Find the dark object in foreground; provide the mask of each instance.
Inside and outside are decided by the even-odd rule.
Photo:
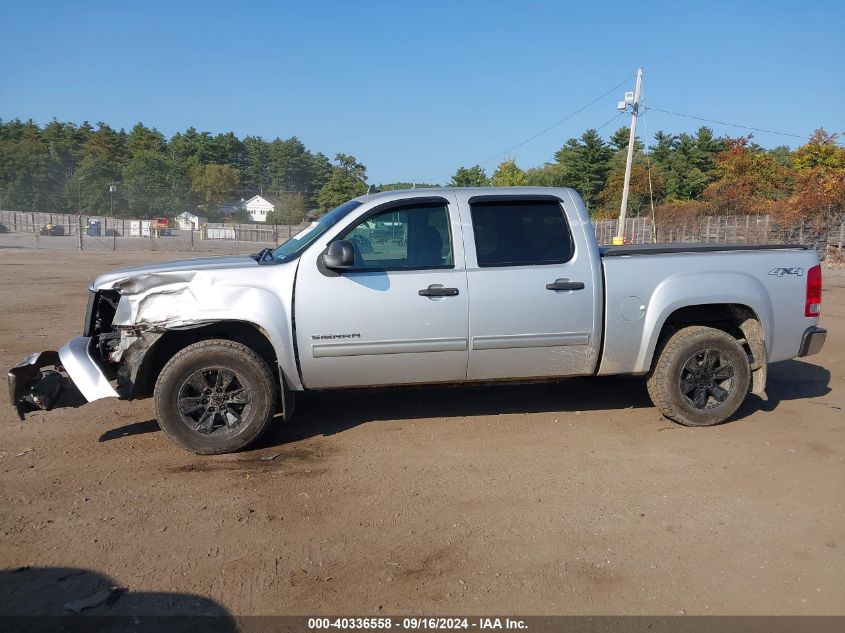
[[[57,404],[64,406],[79,406],[85,402],[81,395],[67,376],[62,372],[58,353],[53,350],[39,353],[33,353],[8,371],[9,399],[16,410],[20,419],[23,420],[25,413],[37,410],[51,410]]]

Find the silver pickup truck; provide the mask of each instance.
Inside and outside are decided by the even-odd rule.
[[[583,200],[569,188],[447,188],[382,192],[347,201],[277,248],[242,257],[197,259],[118,270],[101,275],[91,285],[83,332],[58,351],[35,353],[9,371],[10,400],[20,413],[72,403],[73,392],[85,399],[154,397],[158,422],[173,442],[194,453],[215,454],[239,450],[258,438],[278,412],[286,419],[293,414],[294,393],[307,390],[433,383],[553,379],[571,376],[626,374],[644,375],[652,401],[666,417],[686,426],[714,425],[731,417],[749,392],[763,393],[768,363],[817,353],[827,332],[818,326],[821,298],[821,270],[816,252],[798,246],[670,245],[598,247]]]

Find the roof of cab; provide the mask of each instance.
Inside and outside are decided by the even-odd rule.
[[[556,187],[526,186],[519,186],[499,187],[488,186],[484,187],[440,187],[388,190],[363,195],[354,199],[363,203],[383,198],[397,199],[403,197],[421,197],[441,195],[448,192],[459,192],[473,196],[510,195],[520,194],[525,195],[558,195],[569,190],[568,188]]]

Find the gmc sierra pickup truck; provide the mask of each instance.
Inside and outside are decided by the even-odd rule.
[[[278,247],[247,257],[220,257],[142,266],[105,273],[92,283],[82,333],[59,350],[33,354],[8,372],[10,399],[20,414],[73,401],[63,396],[75,391],[85,399],[154,397],[158,422],[170,438],[184,449],[205,455],[244,449],[264,432],[277,412],[289,419],[296,391],[430,383],[554,379],[572,376],[626,374],[644,375],[651,399],[666,417],[687,426],[714,425],[731,417],[749,392],[763,393],[768,363],[817,353],[827,332],[818,326],[821,298],[821,270],[816,252],[798,246],[670,245],[598,247],[584,203],[573,190],[558,188],[446,188],[381,192],[345,202]]]

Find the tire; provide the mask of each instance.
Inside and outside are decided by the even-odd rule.
[[[168,361],[157,379],[154,392],[156,414],[160,426],[171,440],[182,448],[193,453],[207,455],[228,453],[240,450],[257,440],[268,428],[276,408],[277,386],[272,371],[266,362],[251,349],[239,343],[227,340],[214,339],[197,342],[181,350]]]
[[[751,372],[748,356],[737,340],[723,331],[703,326],[689,326],[675,332],[665,343],[647,378],[647,390],[652,401],[665,417],[686,426],[709,426],[721,423],[733,415],[744,400],[749,390]]]

